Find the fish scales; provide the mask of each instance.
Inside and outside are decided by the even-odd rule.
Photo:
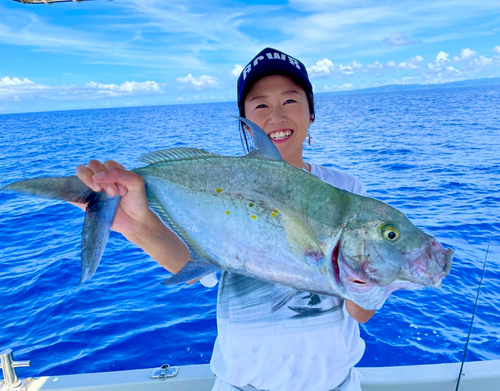
[[[332,286],[328,273],[317,274],[317,270],[321,263],[311,265],[304,261],[304,253],[310,250],[326,253],[339,230],[346,207],[336,208],[327,207],[331,201],[344,192],[325,183],[313,176],[286,163],[263,159],[212,156],[189,159],[183,159],[159,163],[134,170],[145,179],[148,194],[153,192],[161,201],[170,217],[186,230],[193,241],[200,245],[220,268],[278,283],[286,282],[297,289],[308,289],[323,293],[341,292],[338,286]],[[311,207],[310,198],[319,198],[327,203],[320,207]],[[309,238],[324,237],[322,244]],[[299,228],[307,232],[289,232]],[[327,262],[324,257],[321,262]]]

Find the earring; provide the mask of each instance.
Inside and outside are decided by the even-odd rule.
[[[311,140],[312,138],[309,130],[308,129],[306,137],[308,137],[308,144],[311,145]]]

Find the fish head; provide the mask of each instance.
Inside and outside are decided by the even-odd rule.
[[[389,205],[374,199],[364,197],[363,202],[356,215],[346,221],[336,248],[332,253],[332,260],[348,296],[357,304],[366,309],[379,309],[392,292],[399,289],[414,289],[424,287],[440,287],[443,278],[450,272],[453,253],[452,249],[446,249],[433,237],[425,233],[411,223],[405,215]]]

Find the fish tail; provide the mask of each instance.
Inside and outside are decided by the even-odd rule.
[[[110,231],[121,197],[110,197],[104,192],[95,192],[89,188],[75,176],[69,177],[52,177],[38,178],[16,182],[1,188],[0,191],[10,191],[52,199],[58,199],[87,205],[82,233],[81,250],[81,272],[79,286],[92,277],[98,266],[108,240]]]
[[[89,196],[94,192],[89,188],[75,176],[71,176],[67,177],[49,177],[37,178],[15,182],[0,189],[0,191],[10,191],[52,199],[59,199],[71,202],[80,203],[86,203]]]

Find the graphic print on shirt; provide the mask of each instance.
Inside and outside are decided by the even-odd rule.
[[[303,319],[317,318],[314,323],[315,327],[324,327],[330,324],[342,321],[345,317],[342,310],[343,300],[335,297],[315,294],[299,290],[290,301],[276,311],[272,312],[271,297],[276,285],[233,273],[222,271],[221,276],[221,282],[219,292],[218,318],[226,320],[234,324],[249,324],[257,328],[259,324],[266,325],[270,323],[281,323],[286,324],[286,329],[291,329],[303,327]]]

